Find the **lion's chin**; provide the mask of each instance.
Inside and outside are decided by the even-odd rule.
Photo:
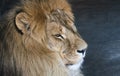
[[[80,69],[82,64],[84,60],[85,59],[81,59],[78,63],[70,65],[67,65],[68,70],[69,74],[69,76],[84,76],[81,71]]]
[[[80,69],[81,66],[84,60],[85,59],[81,59],[78,63],[74,64],[70,64],[69,66],[69,64],[65,66],[70,70],[76,70]]]

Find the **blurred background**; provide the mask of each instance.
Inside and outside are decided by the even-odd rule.
[[[84,64],[82,69],[85,75],[86,76],[120,76],[120,1],[118,0],[69,0],[73,9],[73,12],[75,16],[75,23],[79,32],[83,38],[88,44],[89,45],[88,48]]]

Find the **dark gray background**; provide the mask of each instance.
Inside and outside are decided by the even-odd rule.
[[[86,41],[87,42],[89,46],[87,52],[87,53],[84,64],[83,65],[83,69],[85,76],[120,76],[120,1],[118,0],[70,0],[70,2],[72,5],[73,10],[75,17],[75,23],[77,27],[79,32]]]

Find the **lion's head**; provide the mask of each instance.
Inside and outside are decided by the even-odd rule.
[[[28,72],[28,68],[32,73],[33,69],[33,68],[39,70],[41,68],[49,67],[50,65],[51,64],[54,66],[55,63],[58,58],[58,64],[60,58],[60,64],[61,64],[66,68],[70,70],[77,70],[80,66],[83,61],[83,57],[84,58],[87,46],[86,42],[81,38],[74,24],[74,20],[73,15],[71,11],[70,5],[64,0],[29,0],[21,0],[21,5],[23,6],[17,6],[13,9],[7,15],[8,24],[4,30],[8,32],[0,33],[4,36],[1,37],[2,40],[2,37],[5,44],[4,45],[10,45],[6,47],[9,49],[14,53],[10,54],[13,55],[15,58],[17,65],[18,63],[20,68],[22,65],[23,70],[27,72],[26,73]],[[47,65],[45,66],[39,65],[43,63]],[[34,73],[30,75],[38,76],[38,75]],[[3,43],[1,39],[1,45],[3,45]],[[54,59],[49,60],[49,57]],[[29,74],[26,74],[26,76],[30,76]],[[39,68],[39,69],[36,66],[40,66]],[[39,61],[39,57],[40,59],[42,61]],[[30,64],[33,64],[31,67]],[[4,26],[0,28],[2,29]],[[47,68],[44,70],[48,70]],[[6,33],[5,35],[2,34]],[[8,38],[5,37],[8,36]],[[21,64],[24,63],[26,64]],[[32,71],[31,69],[32,66]],[[27,71],[26,70],[27,67]]]
[[[29,14],[24,12],[20,13],[16,16],[16,22],[18,29],[22,31],[23,34],[24,32],[25,36],[27,32],[30,36],[28,36],[34,39],[39,43],[39,41],[43,45],[45,46],[52,51],[57,51],[63,60],[64,64],[67,66],[71,66],[75,64],[79,64],[80,61],[80,64],[83,60],[84,55],[85,57],[85,53],[87,46],[86,42],[82,39],[78,33],[78,32],[74,24],[74,21],[73,16],[71,12],[72,11],[67,9],[61,8],[53,8],[55,9],[47,10],[39,9],[40,11],[35,13],[34,17],[32,18],[32,14],[34,14],[34,13]],[[42,37],[45,40],[43,44],[41,40]],[[44,5],[43,9],[45,7]],[[28,8],[27,6],[26,8]],[[42,13],[41,11],[42,10]]]

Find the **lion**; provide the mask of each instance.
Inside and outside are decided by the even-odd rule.
[[[80,69],[84,59],[87,47],[87,44],[82,38],[79,34],[74,24],[74,18],[70,4],[65,0],[21,0],[17,1],[11,0],[7,0],[8,3],[12,3],[8,5],[9,8],[4,12],[2,9],[2,15],[0,19],[0,76],[83,76],[83,75]]]

